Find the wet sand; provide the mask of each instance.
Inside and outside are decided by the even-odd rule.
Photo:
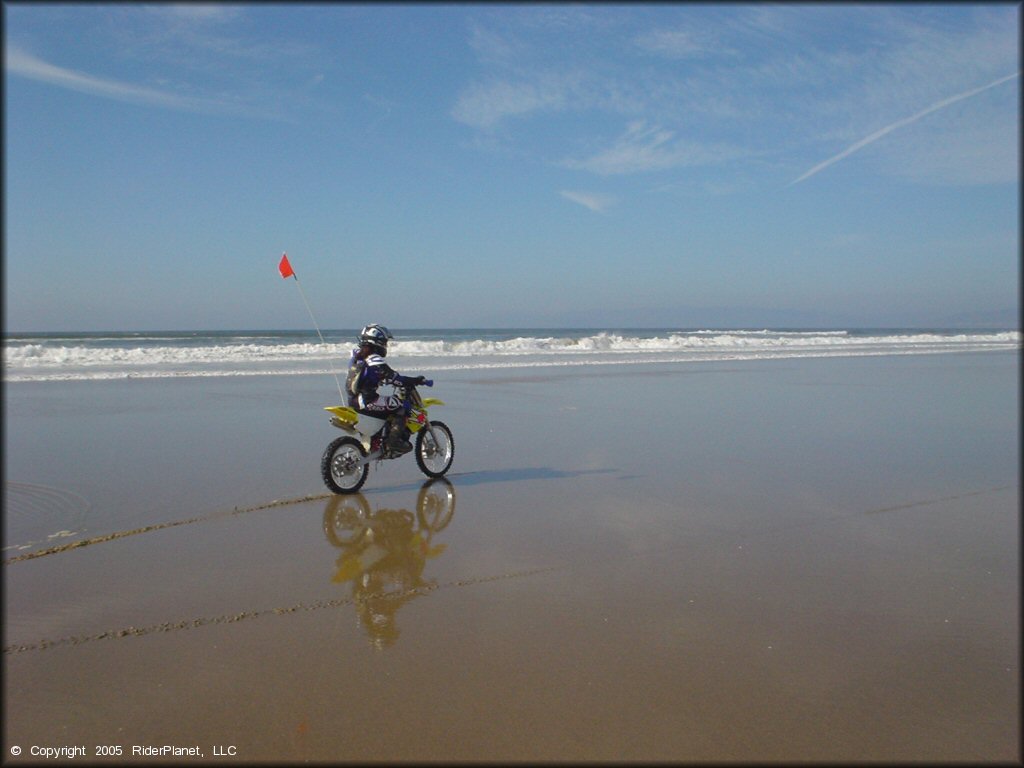
[[[1006,353],[474,372],[446,376],[432,392],[450,404],[431,413],[453,428],[457,452],[449,481],[426,486],[411,457],[373,469],[361,495],[332,497],[319,481],[319,454],[336,433],[321,410],[338,396],[329,377],[11,385],[5,388],[5,548],[4,583],[4,751],[9,764],[31,761],[30,747],[101,746],[197,747],[208,760],[270,761],[1020,761],[1019,356]],[[94,540],[92,544],[33,557],[50,547]]]

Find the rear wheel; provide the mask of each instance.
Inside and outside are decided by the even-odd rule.
[[[365,462],[366,453],[361,443],[353,437],[339,437],[327,446],[321,461],[321,472],[324,483],[332,492],[342,494],[355,493],[361,488],[367,477],[370,465]]]
[[[429,477],[435,478],[442,477],[448,470],[452,464],[454,453],[454,442],[451,430],[441,421],[430,421],[431,429],[423,428],[418,431],[415,446],[416,461],[422,472]]]

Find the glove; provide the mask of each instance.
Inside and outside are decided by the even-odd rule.
[[[433,380],[428,379],[424,379],[422,384],[428,387],[432,387],[434,383]]]

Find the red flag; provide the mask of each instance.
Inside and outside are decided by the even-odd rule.
[[[282,255],[279,265],[279,268],[282,278],[294,277],[294,272],[291,266],[286,253]]]

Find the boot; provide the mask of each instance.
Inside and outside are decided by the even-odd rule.
[[[404,421],[406,421],[404,413],[399,413],[389,416],[389,424],[387,440],[387,446],[394,455],[400,455],[411,451],[413,447],[407,438],[409,432]]]

